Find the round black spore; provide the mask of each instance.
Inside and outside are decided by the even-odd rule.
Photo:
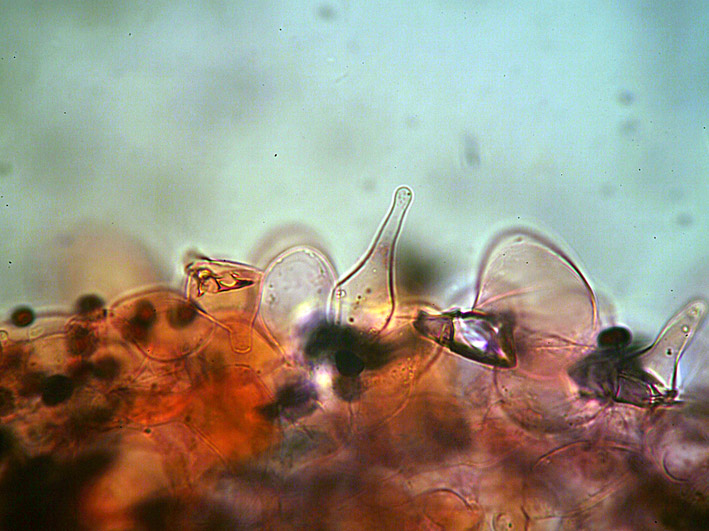
[[[65,375],[57,374],[47,377],[45,380],[42,387],[41,397],[44,404],[50,406],[55,406],[64,402],[70,398],[73,392],[74,385],[71,379]]]
[[[350,350],[345,349],[337,350],[334,355],[336,368],[341,375],[351,377],[359,375],[365,368],[364,362],[355,353]]]
[[[13,311],[11,315],[11,322],[17,327],[26,327],[30,325],[34,322],[35,318],[34,312],[31,307],[25,306],[20,306]]]
[[[597,346],[602,349],[619,348],[618,349],[627,347],[632,342],[632,335],[629,329],[623,326],[612,326],[600,331],[597,337]]]
[[[87,294],[78,298],[75,304],[75,309],[78,314],[84,315],[92,313],[103,308],[105,303],[103,299],[99,296],[95,294]]]

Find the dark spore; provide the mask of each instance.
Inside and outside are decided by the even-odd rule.
[[[41,397],[44,404],[50,406],[55,406],[64,402],[70,398],[73,392],[74,386],[73,381],[65,375],[60,374],[56,374],[46,378],[43,383],[42,388]]]
[[[632,334],[628,328],[621,326],[612,326],[600,331],[597,337],[597,344],[599,348],[604,349],[618,348],[620,349],[629,346],[632,340]]]
[[[11,321],[15,326],[20,327],[26,327],[30,325],[34,322],[35,318],[34,311],[30,307],[26,306],[20,306],[13,311],[11,315]]]
[[[179,329],[184,328],[193,322],[197,315],[197,310],[193,303],[189,301],[182,301],[169,308],[167,315],[168,322],[172,328]]]
[[[83,315],[91,314],[103,308],[105,303],[101,297],[95,294],[87,294],[78,298],[75,304],[75,309],[78,314]]]
[[[129,332],[133,339],[140,340],[146,340],[149,331],[155,323],[157,319],[157,314],[154,306],[149,300],[141,300],[136,304],[133,315],[130,319],[129,324]]]
[[[357,376],[365,369],[364,362],[355,353],[350,350],[345,349],[341,349],[335,352],[335,364],[338,371],[342,376]]]
[[[148,328],[154,324],[157,317],[154,305],[149,300],[141,300],[136,305],[132,322],[145,328]]]

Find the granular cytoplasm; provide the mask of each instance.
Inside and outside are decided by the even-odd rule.
[[[492,240],[481,258],[473,296],[462,306],[440,308],[404,291],[396,282],[396,245],[414,194],[404,185],[395,191],[392,204],[367,251],[349,272],[339,276],[324,251],[308,244],[284,249],[263,269],[233,260],[191,254],[185,262],[183,286],[149,285],[105,301],[99,285],[65,312],[45,312],[17,305],[0,328],[0,529],[131,530],[135,529],[502,530],[633,529],[676,530],[709,528],[709,418],[699,396],[684,392],[679,362],[707,314],[707,302],[696,299],[677,309],[653,340],[644,343],[602,311],[591,284],[562,247],[528,228],[506,230]]]

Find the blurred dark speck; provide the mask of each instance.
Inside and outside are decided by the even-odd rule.
[[[694,220],[692,215],[686,212],[682,212],[677,215],[676,220],[677,225],[683,227],[687,227],[693,224]]]
[[[409,129],[416,129],[420,125],[420,121],[418,117],[415,115],[410,115],[405,118],[405,126]]]
[[[322,20],[327,22],[331,22],[336,19],[337,15],[334,7],[328,4],[322,4],[316,8],[316,13],[317,17]]]
[[[12,165],[8,162],[2,161],[0,161],[0,177],[4,177],[9,175],[12,173],[13,169]]]
[[[373,179],[364,179],[361,183],[362,190],[368,193],[374,193],[376,190],[376,181]]]
[[[461,148],[461,161],[464,167],[475,167],[479,166],[481,161],[479,145],[477,140],[472,134],[465,134],[462,139]]]
[[[635,96],[630,90],[624,89],[619,92],[617,96],[617,100],[621,105],[626,106],[630,106],[634,102]]]
[[[439,262],[434,257],[423,254],[420,250],[409,246],[405,246],[400,249],[397,262],[398,282],[402,287],[404,293],[416,295],[424,294],[443,277],[443,273],[439,266]]]
[[[601,195],[606,198],[610,198],[614,196],[616,194],[617,190],[615,186],[611,183],[607,182],[601,185],[600,190]]]
[[[619,132],[623,135],[631,136],[638,132],[640,124],[639,120],[633,118],[629,118],[620,122],[619,127]]]

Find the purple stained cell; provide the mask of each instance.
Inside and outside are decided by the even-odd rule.
[[[0,326],[0,528],[171,529],[403,529],[420,530],[709,529],[709,409],[697,396],[684,392],[677,365],[698,334],[707,310],[706,301],[691,301],[670,318],[651,345],[638,345],[625,327],[601,322],[596,295],[569,253],[543,236],[525,229],[503,232],[486,248],[467,307],[442,310],[395,285],[395,248],[413,193],[402,186],[362,260],[338,280],[327,254],[304,243],[279,254],[264,250],[265,270],[235,261],[193,257],[186,266],[183,292],[168,286],[148,286],[105,303],[99,296],[84,295],[69,312],[45,312],[18,306]]]

